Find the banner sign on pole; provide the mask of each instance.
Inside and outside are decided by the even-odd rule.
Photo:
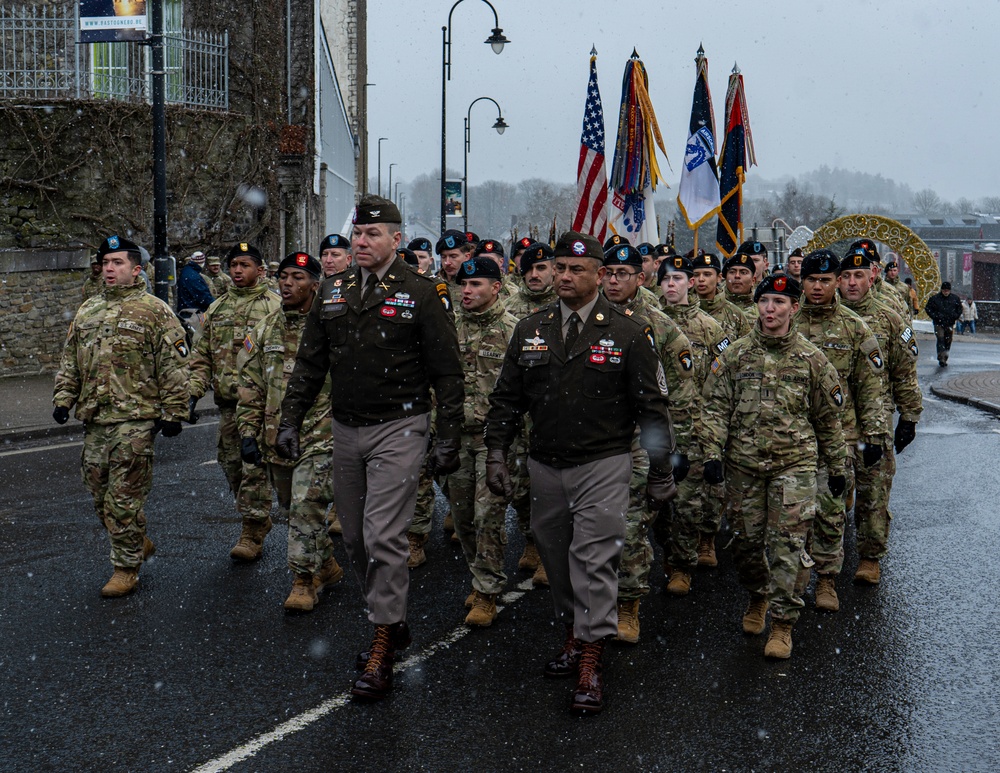
[[[80,0],[79,5],[80,31],[80,42],[86,43],[101,42],[114,42],[144,40],[147,32],[147,0]]]
[[[446,180],[445,185],[446,216],[462,217],[464,210],[464,194],[462,180]]]

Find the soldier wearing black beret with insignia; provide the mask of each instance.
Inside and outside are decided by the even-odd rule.
[[[430,430],[431,387],[436,395],[436,445],[431,459],[440,475],[457,470],[463,411],[463,372],[446,284],[419,275],[395,255],[401,239],[401,216],[395,204],[378,196],[365,196],[357,206],[352,237],[355,267],[324,280],[308,317],[284,401],[276,446],[279,455],[293,459],[299,457],[298,433],[306,413],[330,374],[333,424],[334,494],[349,560],[359,582],[375,632],[370,651],[364,658],[364,670],[351,691],[357,698],[380,699],[391,689],[394,656],[411,641],[406,619],[409,578],[407,531],[414,512],[419,476]]]
[[[418,272],[422,275],[428,276],[432,273],[433,261],[433,246],[429,239],[425,237],[420,237],[410,241],[407,245],[407,249],[411,250],[416,256],[418,260]]]
[[[718,256],[711,253],[703,253],[692,259],[693,269],[692,283],[698,297],[699,307],[717,321],[731,341],[735,340],[749,332],[751,325],[745,314],[727,299],[725,291],[719,286],[722,275],[722,265]]]
[[[578,678],[571,709],[578,713],[595,713],[603,708],[602,660],[604,640],[617,634],[617,570],[626,529],[632,442],[637,420],[641,430],[641,443],[650,457],[647,494],[657,510],[676,495],[670,458],[676,447],[667,402],[668,388],[650,327],[636,323],[597,292],[605,272],[602,246],[592,236],[570,231],[560,237],[555,248],[555,287],[560,300],[521,320],[511,338],[497,385],[491,396],[486,425],[487,482],[494,494],[510,496],[514,490],[505,460],[526,412],[531,418],[528,467],[531,480],[531,525],[550,583],[557,620],[567,627],[563,649],[545,668],[546,675]]]
[[[806,548],[815,506],[817,467],[821,465],[828,471],[828,490],[833,497],[844,494],[847,451],[840,419],[845,397],[836,371],[819,349],[796,332],[791,320],[799,305],[799,284],[785,275],[767,276],[754,291],[760,314],[750,334],[740,339],[712,360],[704,392],[702,419],[705,481],[726,484],[727,519],[733,530],[732,550],[741,585],[749,592],[750,600],[741,625],[748,636],[763,633],[769,606],[771,614],[771,630],[764,652],[765,657],[789,658],[792,650],[792,629],[804,605],[802,595],[808,583],[811,561]]]
[[[756,266],[752,257],[747,254],[738,253],[727,260],[723,266],[722,276],[726,283],[725,291],[727,299],[743,313],[751,324],[755,321],[758,311],[757,307],[753,300],[753,293],[756,285],[755,278]]]
[[[323,271],[324,277],[347,270],[351,263],[351,242],[349,238],[339,234],[330,234],[325,237],[321,243],[318,252]]]
[[[737,255],[748,255],[753,261],[755,269],[754,274],[754,281],[759,283],[767,272],[768,266],[768,252],[766,247],[762,242],[755,240],[749,240],[742,243],[737,250]]]
[[[440,270],[438,275],[445,283],[452,309],[460,302],[461,290],[457,283],[457,275],[462,263],[473,255],[475,244],[469,242],[465,233],[457,230],[449,229],[442,234],[435,246],[435,251],[440,257]]]

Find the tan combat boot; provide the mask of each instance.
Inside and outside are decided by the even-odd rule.
[[[472,609],[476,596],[477,592],[474,588],[466,598],[464,603],[465,609]]]
[[[751,595],[750,601],[742,619],[743,632],[750,635],[757,635],[763,632],[765,628],[765,623],[768,606],[768,601],[765,596]]]
[[[682,570],[670,567],[668,574],[668,583],[665,590],[672,595],[679,596],[687,595],[690,592],[692,580],[691,574]]]
[[[537,587],[549,587],[549,583],[546,570],[542,562],[540,560],[532,578],[532,584]]]
[[[272,527],[271,518],[262,523],[243,523],[241,534],[236,544],[231,551],[230,555],[233,560],[248,562],[258,560],[262,556],[264,538]]]
[[[518,560],[518,571],[535,571],[541,563],[539,554],[535,543],[526,543],[522,555]]]
[[[470,626],[479,627],[489,627],[495,619],[497,615],[496,598],[497,594],[485,594],[475,591],[471,609],[465,619],[465,624]]]
[[[314,577],[314,586],[317,595],[328,587],[337,583],[344,578],[344,570],[339,564],[334,556],[332,556],[325,561],[317,573]]]
[[[859,562],[858,568],[854,577],[854,582],[875,585],[879,584],[880,580],[880,565],[878,559],[870,559],[862,558]]]
[[[708,567],[718,567],[718,562],[715,547],[715,535],[711,534],[701,534],[699,538],[699,544],[697,549],[698,565]]]
[[[454,521],[453,517],[450,511],[445,517],[443,524],[443,528],[445,532],[451,533],[455,532]]]
[[[101,592],[102,597],[108,598],[121,597],[129,594],[135,590],[137,583],[138,568],[122,567],[115,567],[113,575],[102,589]]]
[[[343,531],[342,525],[339,519],[335,506],[330,508],[329,515],[330,521],[329,519],[328,533],[334,535],[342,535]]]
[[[155,545],[149,538],[144,535],[143,539],[142,556],[144,561],[148,559],[154,555],[156,551]]]
[[[792,623],[780,621],[772,621],[771,630],[764,651],[764,656],[768,658],[783,659],[789,659],[792,651]]]
[[[284,603],[285,610],[292,612],[309,612],[313,610],[318,601],[315,585],[315,580],[313,576],[308,574],[296,574],[290,594]]]
[[[839,611],[839,600],[836,592],[834,575],[820,575],[817,580],[815,591],[816,608],[832,612]]]
[[[424,564],[427,560],[423,545],[427,542],[429,535],[423,534],[417,534],[412,532],[408,532],[409,552],[409,557],[407,560],[407,567],[411,569],[418,567]]]
[[[618,604],[618,633],[615,640],[626,643],[635,644],[639,642],[640,625],[638,612],[641,599],[623,600],[619,599]]]

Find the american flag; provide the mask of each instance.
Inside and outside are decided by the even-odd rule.
[[[605,136],[603,111],[597,78],[596,61],[596,51],[592,51],[590,62],[590,72],[581,139],[581,146],[578,167],[578,205],[573,224],[573,230],[595,236],[603,244],[607,231],[607,177],[605,161]]]

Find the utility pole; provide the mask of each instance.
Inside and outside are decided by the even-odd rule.
[[[163,0],[151,0],[152,35],[146,40],[151,49],[152,66],[151,79],[152,108],[153,180],[153,226],[154,246],[153,253],[155,276],[155,296],[169,304],[169,288],[174,278],[175,266],[167,254],[167,203],[165,116],[165,76]]]

